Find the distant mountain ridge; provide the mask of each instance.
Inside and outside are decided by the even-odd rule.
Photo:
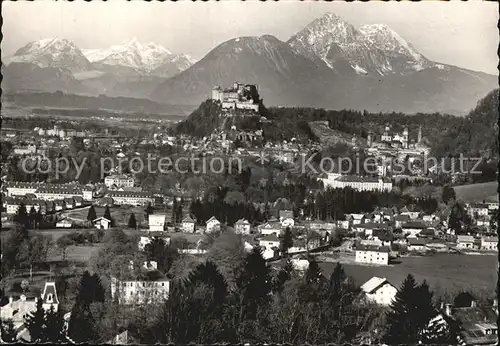
[[[95,95],[103,93],[112,96],[147,97],[156,86],[164,79],[175,75],[193,64],[193,59],[186,54],[175,54],[158,44],[150,43],[143,45],[135,38],[120,45],[114,45],[105,49],[79,49],[72,41],[62,38],[50,38],[31,42],[19,49],[12,55],[4,58],[3,72],[6,77],[3,86],[9,90],[28,90],[51,91],[57,90]],[[129,83],[138,84],[145,85],[145,89],[134,90],[128,87]],[[44,79],[39,79],[40,75],[44,75]],[[23,70],[22,66],[28,69]]]
[[[333,109],[365,109],[372,112],[450,112],[463,115],[476,105],[477,100],[498,86],[497,76],[430,61],[395,31],[382,24],[361,25],[358,29],[335,14],[328,13],[305,26],[285,42],[271,35],[240,37],[221,43],[196,62],[186,55],[172,53],[167,49],[154,43],[142,44],[136,39],[104,49],[80,50],[70,40],[50,39],[33,42],[20,49],[11,57],[5,59],[3,87],[7,90],[61,90],[67,92],[152,99],[157,102],[195,106],[210,97],[214,85],[228,86],[237,81],[259,85],[260,94],[267,105],[317,107]]]

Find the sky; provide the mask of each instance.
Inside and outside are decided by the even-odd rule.
[[[155,2],[111,0],[107,2],[65,2],[47,1],[30,2],[2,2],[3,25],[2,56],[14,53],[19,48],[32,41],[52,37],[68,38],[81,48],[103,48],[129,41],[135,37],[142,43],[156,42],[176,53],[185,53],[199,59],[219,44],[229,39],[241,36],[257,36],[269,34],[285,41],[310,22],[328,12],[336,13],[355,26],[380,23],[387,25],[398,33],[429,59],[478,71],[497,74],[498,57],[497,52],[499,37],[497,26],[498,18],[498,3],[477,0],[465,2],[458,1],[444,2],[431,1],[419,2],[319,2],[308,0],[300,2],[291,0],[277,2],[237,1],[225,0],[217,2],[182,1],[176,2]]]

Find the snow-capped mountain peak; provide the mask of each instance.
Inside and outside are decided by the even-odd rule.
[[[366,75],[377,75],[402,74],[417,71],[434,65],[415,49],[396,32],[384,24],[363,25],[358,29],[334,13],[328,13],[313,21],[289,40],[288,43],[299,53],[311,59],[321,59],[331,68],[335,70],[337,66],[350,66],[351,70],[346,72]]]
[[[13,55],[5,59],[6,65],[14,62],[21,63],[29,63],[37,65],[40,67],[56,67],[68,69],[73,72],[77,72],[92,69],[91,65],[89,61],[83,54],[79,48],[71,41],[67,39],[55,37],[56,38],[47,38],[31,42],[17,50]]]
[[[410,54],[416,59],[420,59],[422,56],[405,40],[396,32],[386,25],[384,24],[372,24],[370,25],[364,25],[359,28],[359,30],[366,38],[371,44],[378,44],[380,49],[387,51],[394,51],[396,50],[401,53],[405,52]]]
[[[149,73],[165,64],[174,62],[179,59],[183,55],[176,55],[161,45],[156,43],[151,42],[147,44],[143,44],[135,37],[130,40],[119,45],[114,45],[106,49],[90,49],[83,51],[90,61],[106,65],[119,65],[131,68],[144,73]],[[184,59],[181,65],[177,69],[182,70],[192,65],[191,60]]]

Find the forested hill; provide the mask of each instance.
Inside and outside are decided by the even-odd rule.
[[[493,156],[498,156],[498,127],[497,123],[498,115],[498,101],[499,91],[495,90],[479,101],[476,107],[465,117],[457,117],[452,115],[436,113],[429,114],[419,113],[410,115],[402,113],[373,113],[350,110],[328,110],[315,108],[295,107],[274,107],[266,108],[262,105],[260,115],[266,119],[262,122],[259,117],[235,117],[229,118],[219,117],[220,106],[210,100],[204,101],[188,118],[177,125],[173,131],[201,137],[210,135],[215,128],[229,130],[232,124],[240,130],[253,130],[262,129],[264,137],[267,141],[288,140],[292,138],[318,140],[308,123],[318,121],[327,121],[330,129],[365,139],[369,130],[381,134],[386,125],[391,125],[391,132],[402,132],[404,127],[409,127],[409,138],[415,140],[419,129],[421,125],[424,141],[431,147],[433,155],[440,157],[462,153],[469,155],[486,155],[488,148]]]
[[[476,107],[465,117],[463,122],[451,124],[450,128],[442,135],[441,139],[434,147],[434,154],[437,156],[445,156],[449,154],[456,155],[462,153],[465,155],[488,155],[488,151],[492,157],[498,157],[498,144],[499,88],[491,92],[485,97],[479,101]]]

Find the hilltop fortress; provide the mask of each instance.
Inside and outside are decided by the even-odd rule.
[[[258,92],[258,86],[250,84],[243,84],[235,82],[231,88],[223,89],[219,86],[215,86],[212,90],[212,100],[220,102],[222,108],[226,115],[232,115],[236,114],[245,115],[258,115],[260,99]]]

